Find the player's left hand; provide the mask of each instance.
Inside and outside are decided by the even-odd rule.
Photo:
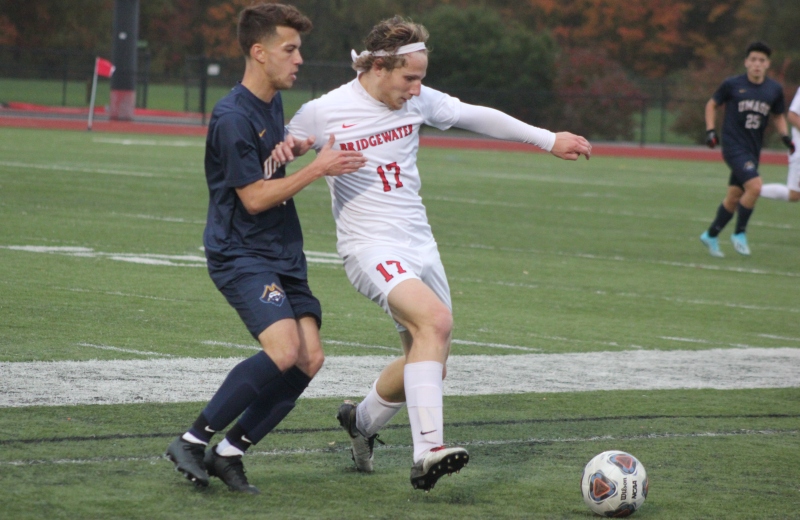
[[[271,157],[281,165],[286,164],[292,161],[297,157],[303,155],[309,151],[315,142],[315,136],[310,136],[304,140],[300,140],[289,134],[283,142],[277,144],[271,154]]]
[[[790,149],[790,154],[794,154],[796,150],[795,146],[790,136],[786,135],[782,135],[781,138],[786,147]]]
[[[583,154],[589,161],[592,151],[592,147],[588,140],[583,137],[567,132],[560,132],[556,134],[556,139],[550,153],[557,157],[567,160],[576,160]]]

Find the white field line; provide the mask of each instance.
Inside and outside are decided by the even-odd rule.
[[[173,355],[164,353],[137,350],[103,345],[99,345],[87,343],[79,343],[76,345],[87,347],[103,350],[107,350],[112,351],[135,354],[152,357],[174,357]]]
[[[479,346],[483,347],[503,349],[518,350],[532,352],[540,352],[542,349],[536,348],[519,346],[503,344],[493,343],[487,343],[472,341],[454,339],[450,342],[454,344],[473,346]]]
[[[658,300],[674,303],[707,306],[716,306],[720,307],[772,312],[779,312],[800,313],[800,307],[796,308],[746,304],[723,301],[692,299],[664,296],[647,295],[629,292],[618,292],[603,290],[584,289],[575,287],[553,286],[545,284],[510,282],[499,280],[489,280],[454,277],[450,279],[454,286],[456,282],[474,285],[498,285],[506,287],[525,289],[550,290],[561,292],[579,292],[611,297]]]
[[[25,163],[13,161],[0,161],[0,166],[28,169],[32,169],[61,172],[75,172],[101,174],[141,177],[146,177],[150,178],[163,176],[158,174],[143,172],[116,170],[100,168],[92,168],[60,164]]]
[[[501,446],[535,444],[552,444],[567,443],[571,444],[602,441],[630,441],[660,439],[701,438],[718,438],[744,436],[797,435],[798,430],[740,430],[724,432],[676,433],[656,433],[619,437],[609,435],[584,438],[577,437],[567,438],[538,438],[534,437],[521,439],[487,440],[464,441],[457,443],[461,446]],[[109,457],[58,459],[47,460],[41,459],[0,461],[0,466],[19,466],[82,464],[104,464],[120,462],[152,462],[164,460],[164,456],[150,456],[146,457]],[[350,448],[349,443],[325,448],[298,448],[263,450],[251,449],[246,453],[246,457],[266,457],[308,455],[317,455],[327,453],[338,453],[349,452]],[[412,445],[394,444],[375,446],[376,451],[390,451],[411,450]]]
[[[487,343],[463,340],[453,339],[451,342],[455,344],[477,346],[502,349],[536,352],[541,351],[541,349],[528,347],[493,343]],[[324,344],[359,347],[359,348],[384,350],[393,352],[398,355],[401,353],[401,346],[391,347],[379,345],[372,345],[355,342],[322,339]],[[207,340],[200,343],[207,345],[248,350],[260,350],[260,347],[254,344],[248,345]]]
[[[153,220],[174,223],[181,223],[203,225],[207,224],[205,220],[193,220],[175,217],[162,217],[150,215],[142,214],[135,214],[115,213],[111,213],[116,216],[148,220]]]
[[[445,384],[445,395],[483,395],[512,393],[571,392],[603,390],[784,388],[800,386],[800,348],[768,348],[712,349],[695,351],[634,350],[590,353],[451,356],[448,362],[448,374]],[[208,400],[228,373],[242,358],[189,358],[39,362],[0,362],[0,407],[157,402],[200,402]],[[330,356],[305,393],[307,398],[360,396],[366,393],[377,375],[396,356]]]
[[[35,253],[58,254],[76,257],[96,258],[103,257],[118,261],[150,265],[182,267],[205,267],[205,258],[201,255],[170,255],[98,252],[91,248],[67,246],[12,246],[0,246],[0,249],[5,249]],[[800,313],[800,308],[777,307],[729,302],[643,295],[634,293],[622,293],[603,291],[595,291],[596,294],[617,297],[655,299],[682,304],[725,307],[759,311]],[[548,289],[562,291],[580,291],[580,289],[559,287],[549,287],[545,285],[489,280],[459,278],[451,278],[451,282],[460,282],[472,284],[487,284],[526,289]],[[308,263],[342,265],[338,254],[318,251],[305,251]],[[758,270],[746,270],[754,274],[767,274],[800,277],[800,273],[781,273]],[[589,257],[598,259],[625,260],[619,257],[605,258],[582,254],[571,256]],[[485,246],[474,244],[470,248],[493,250],[494,246]],[[685,264],[686,267],[699,267],[695,264]],[[719,266],[702,266],[706,268],[715,269]],[[737,272],[745,272],[745,270],[731,268]],[[518,250],[526,252],[537,252],[528,250]],[[509,250],[509,248],[498,248],[504,250]],[[565,253],[556,253],[563,256]]]
[[[92,258],[97,258],[101,257],[113,260],[147,265],[181,267],[206,267],[206,258],[201,255],[173,255],[130,253],[110,253],[96,251],[92,248],[68,246],[57,246],[7,245],[0,248],[5,249],[33,253],[56,254],[75,257]],[[312,251],[305,251],[308,263],[336,264],[341,265],[341,261],[337,254]]]
[[[112,296],[121,296],[127,298],[137,298],[158,301],[187,303],[190,300],[159,297],[145,295],[141,295],[129,293],[125,293],[118,291],[104,291],[84,289],[80,288],[58,287],[52,287],[53,290],[60,290],[72,292],[83,293],[100,294]]]
[[[641,214],[629,211],[597,209],[594,205],[587,207],[536,205],[537,211],[558,212],[589,213],[595,215],[600,214],[614,217],[661,220],[680,220],[703,223],[707,223],[707,217],[696,217],[678,214],[661,214],[655,213]],[[494,200],[457,198],[445,196],[426,196],[425,200],[437,201],[472,205],[511,208],[534,208],[533,203],[518,203]],[[752,221],[751,225],[761,227],[792,230],[793,226],[789,224],[773,224],[765,222]],[[575,196],[584,197],[591,195],[583,194]]]
[[[617,255],[613,256],[599,255],[587,253],[570,253],[559,251],[549,251],[526,248],[499,247],[475,243],[470,244],[456,243],[438,243],[442,247],[476,249],[537,255],[550,255],[593,260],[642,263],[697,269],[701,269],[749,274],[780,276],[795,278],[800,278],[800,272],[785,272],[760,269],[744,268],[714,264],[706,264],[666,261],[632,258],[628,258]]]
[[[0,248],[35,253],[64,254],[64,255],[90,258],[105,257],[115,260],[154,265],[177,266],[192,266],[205,265],[205,258],[198,255],[171,255],[124,253],[107,253],[94,251],[92,248],[63,246],[5,245]],[[800,278],[800,272],[784,272],[759,269],[731,267],[716,265],[661,261],[629,259],[619,256],[608,256],[580,253],[555,252],[551,255],[606,261],[625,262],[639,262],[678,267],[724,271],[749,274],[779,276]],[[441,244],[450,247],[464,247],[475,249],[492,250],[532,254],[548,254],[548,253],[531,249],[499,247],[479,244]],[[316,263],[341,265],[341,261],[336,253],[305,251],[308,263]],[[525,287],[525,285],[506,282],[496,282],[504,285]],[[675,299],[681,303],[701,303],[701,301]],[[740,307],[742,304],[724,304],[729,307]],[[742,307],[754,310],[762,309],[755,306]],[[773,310],[764,306],[763,310]],[[529,288],[537,288],[535,284]]]
[[[781,336],[766,334],[758,334],[758,337],[761,337],[770,339],[774,339],[784,341],[789,341],[800,342],[800,338],[785,337]]]
[[[112,144],[128,146],[134,145],[139,146],[154,146],[177,147],[196,147],[205,148],[205,141],[199,138],[196,140],[164,140],[142,139],[109,138],[101,137],[97,137],[92,139],[92,142],[103,144]]]

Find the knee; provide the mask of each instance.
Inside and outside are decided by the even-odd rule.
[[[293,366],[297,364],[300,357],[300,344],[298,338],[286,338],[281,342],[262,342],[262,347],[265,352],[272,360],[279,369],[284,372]]]
[[[442,305],[429,315],[428,328],[430,333],[443,344],[449,344],[453,326],[453,319],[452,314],[448,308]]]
[[[321,349],[310,353],[305,357],[298,360],[297,366],[307,375],[312,378],[317,374],[324,364],[325,358],[324,354]]]

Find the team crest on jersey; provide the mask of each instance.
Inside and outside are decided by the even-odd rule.
[[[263,293],[260,299],[263,303],[267,303],[272,304],[279,307],[282,305],[286,298],[285,292],[280,287],[275,284],[265,285]]]
[[[750,171],[755,170],[755,163],[752,161],[747,161],[743,166],[744,170],[746,171]]]

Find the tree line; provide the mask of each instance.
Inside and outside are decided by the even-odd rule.
[[[556,116],[576,130],[611,138],[631,137],[630,117],[637,109],[630,101],[646,96],[634,79],[669,81],[674,87],[673,97],[708,97],[723,77],[741,71],[744,47],[752,40],[764,40],[774,48],[772,75],[790,88],[800,83],[800,1],[794,0],[482,0],[284,0],[299,7],[314,23],[314,31],[304,39],[303,50],[306,60],[348,61],[351,47],[361,51],[363,38],[376,21],[398,13],[426,25],[431,33],[428,83],[457,93],[468,102],[494,91],[494,104],[530,121],[549,121]],[[151,71],[179,76],[187,56],[203,55],[218,58],[241,57],[235,34],[237,13],[254,0],[141,0],[139,40],[146,43],[151,56]],[[72,48],[110,54],[114,0],[38,0],[34,2],[0,0],[0,45],[34,48]],[[519,92],[539,93],[535,103],[519,104]],[[681,119],[691,129],[699,111]]]

